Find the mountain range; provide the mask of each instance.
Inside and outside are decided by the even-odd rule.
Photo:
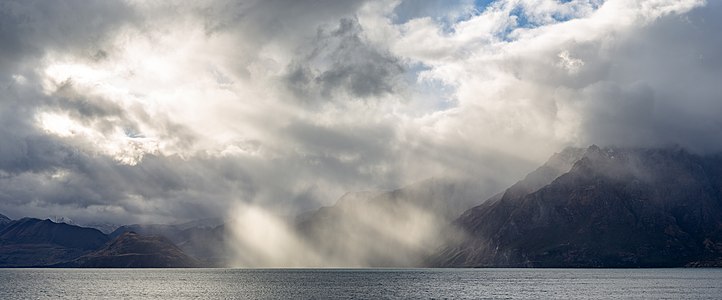
[[[393,191],[350,193],[340,198],[335,205],[307,212],[286,221],[303,243],[334,266],[457,267],[722,267],[722,155],[696,155],[678,147],[651,149],[629,148],[591,148],[568,148],[554,155],[544,164],[502,192],[490,197],[477,181],[466,179],[433,178]],[[45,220],[25,218],[14,221],[0,214],[0,267],[215,267],[228,266],[238,248],[231,250],[227,245],[231,230],[222,220],[210,219],[175,225],[138,224],[121,226],[107,234],[96,229]]]
[[[171,230],[160,232],[146,230],[145,226],[138,225],[125,227],[110,234],[105,234],[96,229],[32,218],[25,218],[13,221],[3,215],[0,219],[0,267],[120,267],[151,268],[221,266],[218,262],[211,260],[217,258],[197,249],[222,249],[222,239],[218,238],[222,226],[218,226],[216,231],[200,226],[186,229],[183,233],[191,236],[188,248],[197,252],[188,252],[204,259],[199,260],[187,254],[172,241],[159,233],[173,232]],[[135,228],[142,230],[143,235],[128,229]],[[161,227],[158,225],[147,225],[151,228]],[[166,225],[170,228],[177,228],[173,225]],[[194,232],[199,229],[204,232]]]

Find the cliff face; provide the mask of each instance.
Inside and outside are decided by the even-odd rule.
[[[508,190],[497,200],[484,203],[465,212],[455,222],[467,235],[463,241],[447,247],[434,259],[434,264],[441,266],[480,267],[659,267],[716,265],[722,260],[722,161],[719,156],[697,156],[680,149],[601,149],[593,145],[574,163],[570,170],[547,184],[537,188],[523,181]],[[525,189],[518,186],[533,187]]]

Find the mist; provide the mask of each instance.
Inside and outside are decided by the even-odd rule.
[[[451,179],[432,179],[391,191],[361,192],[348,193],[339,199],[334,205],[308,211],[297,216],[283,216],[258,206],[238,205],[228,215],[228,239],[226,243],[231,254],[229,265],[235,267],[411,267],[425,265],[430,257],[442,246],[463,239],[464,233],[453,226],[452,221],[463,211],[482,202],[489,196],[480,189],[478,183],[455,178]]]

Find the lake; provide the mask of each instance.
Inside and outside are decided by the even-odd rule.
[[[319,298],[372,299],[387,298],[451,298],[536,299],[540,298],[611,299],[722,299],[722,269],[0,269],[0,299],[223,299],[286,298],[300,299]]]

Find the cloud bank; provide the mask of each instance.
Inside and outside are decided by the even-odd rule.
[[[391,189],[431,177],[472,178],[491,196],[538,165],[552,153],[568,145],[682,146],[696,152],[721,152],[722,74],[721,4],[699,0],[445,1],[347,1],[313,0],[291,1],[212,0],[195,3],[163,3],[140,1],[61,1],[5,1],[0,4],[0,177],[0,211],[12,217],[63,215],[81,222],[172,222],[224,215],[238,205],[253,205],[283,216],[332,203],[347,191]]]

